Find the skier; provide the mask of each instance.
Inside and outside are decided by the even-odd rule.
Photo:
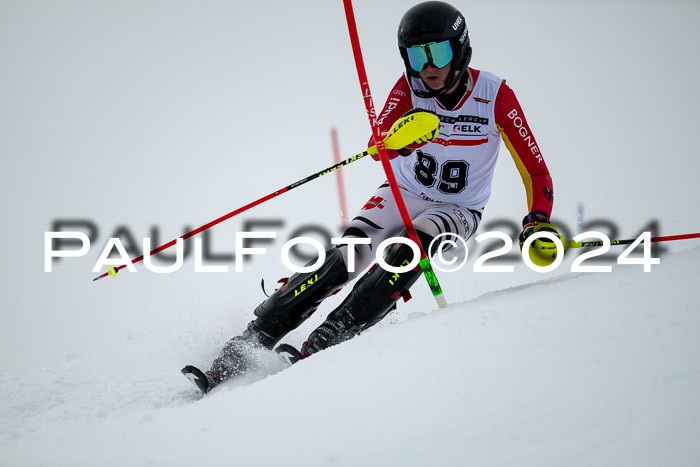
[[[468,240],[476,231],[488,200],[501,139],[510,151],[526,189],[528,212],[522,222],[521,244],[532,233],[543,228],[558,234],[549,221],[553,203],[552,180],[535,139],[514,93],[504,80],[488,72],[468,67],[472,52],[465,17],[449,3],[430,1],[415,5],[405,13],[399,24],[398,45],[406,70],[394,86],[377,121],[385,135],[398,118],[414,109],[432,112],[440,118],[439,134],[431,142],[419,141],[403,149],[388,151],[404,200],[424,249],[427,253],[432,240],[440,234],[449,233]],[[191,365],[182,371],[205,393],[224,380],[244,373],[255,365],[253,354],[257,349],[273,349],[285,335],[303,323],[328,296],[336,293],[371,263],[374,248],[386,238],[407,235],[389,187],[386,183],[381,185],[345,230],[343,237],[369,239],[372,243],[330,249],[321,267],[312,273],[296,273],[254,310],[255,317],[241,335],[229,340],[208,371],[202,372]],[[299,352],[284,346],[298,360],[349,339],[379,322],[393,309],[400,298],[409,299],[409,289],[421,274],[420,267],[397,276],[374,264],[356,283],[345,299],[307,339]],[[390,266],[400,266],[411,261],[414,251],[406,244],[396,243],[387,249],[384,260]],[[355,272],[348,272],[349,254],[354,256]]]

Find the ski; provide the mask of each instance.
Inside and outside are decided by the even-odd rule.
[[[288,344],[280,344],[275,350],[281,360],[290,366],[305,358],[297,349],[292,346]]]
[[[207,394],[212,387],[210,385],[205,373],[198,368],[191,365],[186,365],[180,372],[195,385],[203,394]]]
[[[206,373],[192,365],[186,365],[180,372],[195,385],[202,394],[208,394],[212,389],[218,385],[213,383],[211,379],[207,377]],[[305,358],[296,348],[288,344],[280,344],[274,351],[282,362],[286,365],[285,368],[290,366]]]

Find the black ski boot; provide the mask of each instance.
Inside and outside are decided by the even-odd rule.
[[[248,371],[257,369],[258,365],[258,354],[266,350],[264,343],[266,340],[264,334],[257,325],[259,320],[256,320],[249,323],[242,335],[234,337],[227,342],[222,349],[219,355],[214,361],[208,373],[215,378],[217,384],[234,376],[242,375]]]
[[[326,259],[321,267],[312,273],[296,273],[268,298],[255,309],[254,313],[258,318],[255,322],[260,335],[259,339],[262,345],[271,350],[286,334],[300,326],[308,317],[312,315],[323,300],[329,296],[338,292],[348,281],[349,277],[342,253],[337,247],[326,251]]]
[[[233,376],[243,374],[254,366],[256,350],[264,348],[260,345],[258,337],[259,333],[255,326],[255,322],[250,322],[241,336],[237,336],[229,340],[225,345],[219,355],[212,364],[210,370],[204,372],[196,367],[189,365],[180,371],[205,394],[221,382]]]
[[[326,259],[319,269],[310,273],[297,273],[288,280],[253,311],[257,318],[249,323],[244,333],[229,340],[213,363],[210,370],[205,373],[209,390],[217,384],[230,378],[252,371],[264,370],[265,357],[286,334],[295,329],[315,311],[323,299],[339,291],[349,279],[342,252],[335,248],[326,251]]]
[[[396,303],[402,296],[406,302],[410,297],[408,290],[420,276],[420,266],[416,266],[413,270],[399,274],[386,271],[376,264],[355,284],[352,291],[338,307],[330,313],[324,323],[311,333],[301,350],[301,354],[306,357],[319,351],[348,340],[382,320],[390,311],[396,308]],[[398,267],[409,264],[413,256],[413,251],[409,246],[402,243],[395,243],[389,248],[384,261],[389,265]],[[418,235],[426,251],[433,237],[418,230]]]

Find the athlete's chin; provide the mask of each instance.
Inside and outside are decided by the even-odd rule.
[[[428,78],[423,80],[426,85],[431,89],[434,90],[438,90],[444,87],[444,82],[443,84],[442,80],[436,79],[432,79]]]

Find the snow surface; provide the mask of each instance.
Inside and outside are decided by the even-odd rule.
[[[364,465],[615,466],[691,466],[700,464],[697,436],[700,425],[700,313],[696,291],[700,247],[679,254],[668,255],[652,273],[642,273],[641,267],[623,266],[613,273],[564,274],[451,304],[447,309],[413,313],[401,322],[388,321],[354,339],[262,380],[225,385],[200,401],[193,386],[177,372],[183,353],[182,336],[142,337],[111,353],[76,357],[50,369],[0,378],[0,465],[192,465],[202,461],[236,465]],[[191,351],[190,360],[199,364],[210,361],[213,349]],[[668,291],[687,291],[680,297]]]
[[[329,127],[338,127],[342,154],[349,156],[364,150],[369,131],[340,0],[260,1],[3,0],[0,4],[0,226],[0,466],[193,465],[203,460],[218,465],[371,465],[700,466],[698,375],[700,294],[697,289],[700,240],[665,243],[661,264],[645,274],[640,266],[614,265],[621,248],[612,248],[612,274],[569,273],[574,251],[556,271],[543,275],[527,270],[515,255],[498,264],[515,264],[515,273],[473,273],[473,264],[484,248],[470,241],[470,259],[460,273],[438,274],[450,307],[440,311],[422,281],[412,289],[413,298],[370,332],[274,376],[227,386],[201,401],[179,370],[184,364],[208,365],[228,338],[241,332],[263,295],[257,284],[290,275],[279,263],[280,247],[301,225],[320,225],[340,234],[335,177],[323,177],[211,229],[209,239],[214,254],[233,253],[236,235],[248,221],[281,220],[267,254],[245,263],[244,271],[223,273],[195,273],[191,256],[178,273],[159,275],[143,269],[94,283],[91,271],[109,237],[123,228],[138,242],[156,231],[162,243],[332,164]],[[699,232],[697,128],[700,83],[700,2],[674,0],[564,2],[503,0],[454,2],[466,15],[474,52],[472,65],[504,77],[516,92],[554,179],[556,224],[575,232],[579,202],[585,206],[585,222],[615,238],[632,238],[655,223],[657,236]],[[353,1],[374,101],[380,106],[403,69],[396,48],[396,24],[414,0]],[[523,182],[504,147],[481,232],[509,229],[498,220],[517,225],[526,211]],[[51,274],[44,272],[44,235],[57,220],[86,219],[99,228],[87,256],[54,261]],[[368,158],[343,169],[350,213],[354,214],[386,178]],[[344,296],[330,297],[313,317],[285,339],[297,347]]]

